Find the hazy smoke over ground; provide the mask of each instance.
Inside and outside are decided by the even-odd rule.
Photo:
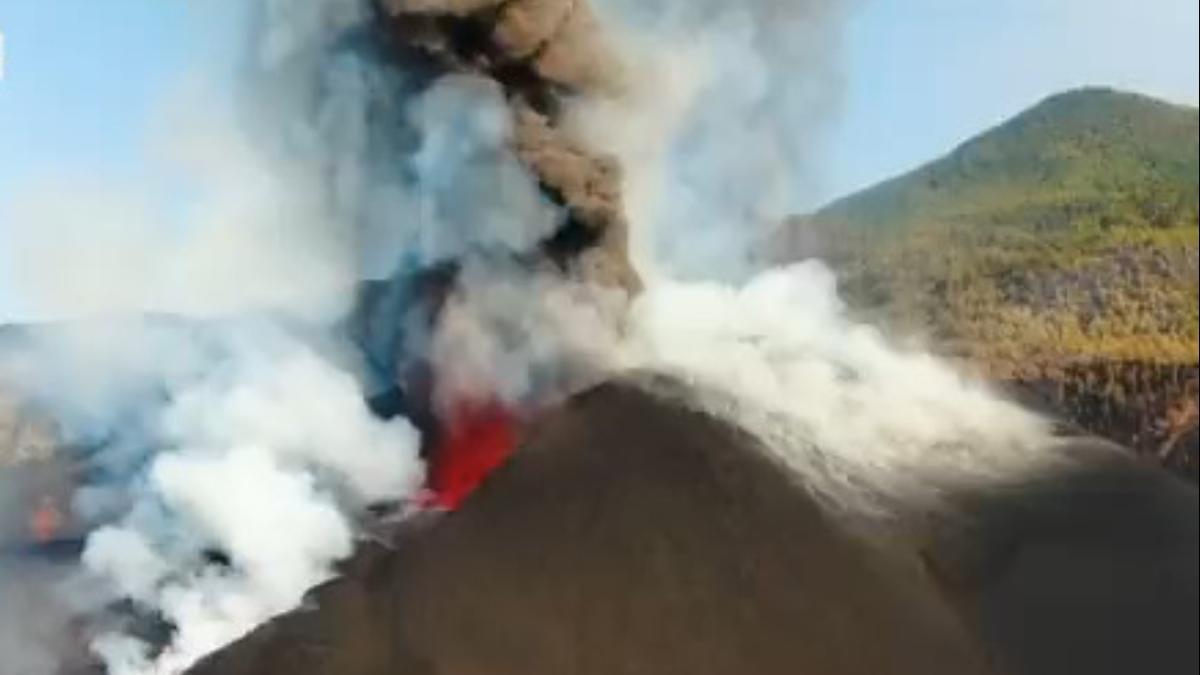
[[[351,553],[356,531],[350,515],[368,504],[413,495],[421,480],[415,431],[402,420],[383,423],[369,414],[355,378],[277,326],[236,327],[218,338],[229,354],[204,374],[172,392],[173,399],[157,413],[155,439],[161,448],[147,465],[132,511],[116,524],[100,528],[90,536],[83,560],[89,570],[110,580],[119,594],[159,610],[178,630],[169,649],[157,658],[156,669],[172,673],[266,619],[296,606],[307,589],[330,575],[333,563]],[[141,672],[147,668],[141,646],[122,636],[106,635],[96,645],[114,672]],[[230,567],[204,562],[204,549],[218,549],[232,561]]]
[[[179,249],[138,238],[100,240],[87,257],[106,255],[108,246],[125,244],[157,265],[129,271],[129,280],[81,275],[77,289],[53,255],[41,261],[63,275],[45,307],[63,312],[63,302],[85,298],[87,305],[71,307],[102,317],[152,309],[170,315],[87,320],[37,329],[32,347],[0,357],[6,376],[57,415],[69,443],[81,449],[88,476],[74,503],[80,518],[104,525],[89,535],[83,554],[84,569],[106,589],[93,611],[112,601],[130,600],[142,611],[170,622],[175,630],[165,651],[153,653],[148,643],[120,629],[100,632],[92,645],[114,673],[176,672],[272,616],[296,607],[305,591],[333,574],[333,564],[351,553],[358,531],[353,516],[369,504],[413,497],[422,480],[417,433],[403,418],[382,422],[369,413],[348,346],[340,344],[327,322],[349,303],[354,277],[346,277],[334,220],[322,222],[288,208],[279,214],[303,215],[284,222],[223,216],[198,223]],[[241,184],[233,196],[217,185],[217,198],[277,194],[280,204],[308,202],[302,190],[255,192],[256,184]],[[179,316],[204,316],[203,324]]]
[[[381,422],[366,409],[357,356],[337,328],[366,266],[395,264],[365,258],[408,251],[428,262],[472,244],[442,236],[444,222],[472,218],[446,199],[446,182],[466,177],[487,197],[503,196],[525,215],[540,210],[542,218],[512,217],[481,234],[517,244],[527,229],[553,226],[528,177],[492,157],[504,132],[505,117],[486,105],[495,94],[484,82],[431,90],[411,108],[414,132],[426,153],[416,152],[410,169],[432,186],[424,204],[363,174],[367,149],[356,136],[365,126],[369,71],[349,51],[344,59],[328,59],[334,38],[367,15],[358,1],[290,5],[263,3],[254,59],[255,76],[274,83],[245,110],[227,116],[219,105],[178,105],[162,143],[170,165],[194,192],[163,222],[151,196],[102,184],[89,190],[67,182],[28,191],[12,213],[27,302],[37,316],[73,320],[30,329],[30,339],[0,355],[0,374],[54,414],[86,472],[75,502],[78,519],[101,526],[90,534],[82,556],[87,577],[102,587],[81,611],[100,613],[109,602],[132,602],[137,612],[170,622],[173,632],[162,652],[134,631],[100,625],[92,645],[114,673],[174,673],[272,616],[296,607],[305,591],[333,574],[333,563],[351,554],[359,529],[354,519],[367,505],[411,499],[423,480],[416,431],[402,418]],[[393,220],[408,229],[399,242],[375,242],[369,217],[394,206]],[[315,113],[302,105],[317,80],[333,91]],[[28,663],[54,663],[31,655]]]
[[[629,298],[617,290],[564,281],[547,274],[472,266],[462,270],[462,292],[447,305],[429,353],[439,377],[439,403],[470,397],[483,391],[519,408],[540,406],[600,381],[613,370],[615,354],[621,339],[618,327]]]
[[[634,304],[627,347],[634,361],[679,375],[699,387],[703,406],[739,422],[758,435],[831,509],[854,518],[890,522],[945,508],[955,489],[971,488],[1054,460],[1044,444],[1046,428],[1039,419],[1015,406],[995,399],[982,385],[965,379],[930,355],[898,351],[873,327],[854,323],[844,315],[831,271],[816,260],[758,274],[743,285],[731,286],[708,282],[663,282],[653,286]]]
[[[914,510],[934,509],[953,488],[979,484],[1050,461],[1043,421],[996,398],[930,356],[896,350],[873,328],[856,324],[845,315],[832,273],[817,261],[763,272],[751,254],[763,233],[788,214],[798,212],[816,172],[817,140],[839,103],[839,41],[848,3],[821,0],[722,2],[643,2],[602,0],[595,3],[623,59],[624,88],[617,93],[585,98],[569,110],[571,127],[592,145],[618,155],[624,172],[623,189],[632,223],[633,254],[647,289],[633,302],[620,352],[628,365],[673,372],[718,395],[705,397],[707,406],[750,427],[832,507],[859,517],[891,519]]]
[[[292,609],[352,551],[364,506],[412,498],[422,481],[417,432],[402,418],[384,422],[369,414],[363,396],[396,377],[397,348],[352,344],[343,325],[359,281],[399,279],[452,260],[458,275],[435,330],[418,347],[437,375],[437,405],[483,396],[529,411],[625,369],[666,370],[716,393],[706,405],[749,426],[830,505],[872,518],[934,505],[945,488],[1001,476],[1035,463],[1042,423],[991,396],[926,356],[896,352],[876,331],[845,319],[831,274],[816,261],[756,275],[749,251],[759,233],[795,207],[813,174],[811,144],[837,99],[836,53],[843,9],[831,0],[718,2],[597,0],[591,3],[618,57],[577,81],[595,84],[561,96],[559,117],[546,113],[538,138],[569,142],[619,158],[635,261],[647,287],[636,297],[532,253],[577,214],[543,189],[558,168],[599,165],[577,153],[513,146],[531,113],[499,75],[457,53],[433,49],[460,70],[448,75],[421,59],[397,67],[389,43],[368,29],[377,18],[366,1],[340,0],[301,3],[264,0],[257,5],[243,111],[197,125],[190,115],[173,127],[169,153],[199,188],[178,225],[164,227],[138,196],[117,197],[108,188],[73,193],[71,204],[31,191],[13,219],[24,236],[28,300],[48,315],[96,318],[40,331],[28,347],[0,355],[0,371],[54,411],[94,474],[75,499],[80,516],[95,525],[82,559],[108,595],[169,620],[175,631],[161,653],[129,630],[103,630],[93,643],[114,673],[174,673],[277,613]],[[567,39],[547,39],[530,68],[547,79],[571,73]],[[497,2],[382,2],[387,10],[468,16]],[[517,54],[521,13],[539,2],[507,3],[506,54]],[[411,307],[399,300],[374,319],[396,327],[409,320]],[[600,193],[600,213],[622,198],[588,183],[576,191],[584,201]],[[579,29],[578,20],[564,19],[560,33]]]

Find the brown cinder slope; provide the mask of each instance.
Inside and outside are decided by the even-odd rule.
[[[1079,438],[1063,453],[1080,459],[1049,475],[1025,477],[956,498],[961,508],[934,537],[887,550],[852,538],[823,514],[791,475],[764,457],[754,440],[732,426],[692,410],[685,401],[648,393],[631,384],[610,383],[575,398],[540,422],[512,462],[493,476],[458,512],[402,532],[394,543],[365,547],[346,567],[344,577],[314,591],[309,607],[273,621],[194,668],[196,675],[553,674],[979,673],[1050,674],[1194,673],[1197,669],[1198,501],[1196,488],[1097,441]]]
[[[1196,637],[1200,632],[1200,583],[1200,503],[1194,486],[1158,468],[1143,465],[1122,449],[1094,438],[1074,438],[1061,451],[1080,460],[1044,475],[1017,477],[969,495],[953,520],[965,527],[925,545],[923,553],[951,602],[962,610],[965,621],[1009,672],[1031,675],[1155,673],[1194,673],[1200,666]]]
[[[314,592],[315,607],[278,619],[193,669],[194,675],[357,674],[410,673],[414,675],[647,674],[725,675],[802,673],[879,675],[889,673],[988,673],[973,642],[915,569],[890,565],[833,526],[789,476],[756,451],[754,441],[730,426],[627,385],[609,384],[578,397],[539,425],[518,455],[458,511],[425,529],[406,533],[392,552],[376,547],[363,551],[349,566],[347,576]]]

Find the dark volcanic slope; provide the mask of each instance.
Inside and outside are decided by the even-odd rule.
[[[1200,633],[1198,577],[1200,573],[1200,501],[1194,486],[1160,469],[1147,466],[1094,439],[1079,438],[1063,449],[1082,458],[1077,465],[1044,475],[1025,477],[972,496],[964,507],[966,530],[926,548],[926,557],[966,619],[1010,672],[1030,675],[1151,673],[1189,675],[1200,668],[1196,636]]]
[[[523,449],[457,512],[404,535],[393,550],[368,546],[347,566],[346,576],[314,592],[312,607],[274,621],[194,669],[196,675],[367,675],[401,673],[417,675],[844,674],[1004,672],[1022,675],[1165,673],[1191,674],[1197,671],[1198,501],[1195,487],[1085,439],[1068,450],[1082,461],[1056,473],[1029,477],[962,500],[962,519],[920,548],[932,576],[844,536],[782,472],[756,450],[754,441],[728,425],[628,385],[608,384],[575,399],[540,423]]]
[[[834,528],[788,477],[753,449],[753,442],[727,425],[624,385],[607,385],[579,397],[541,423],[521,452],[459,511],[403,540],[393,553],[376,547],[363,552],[350,564],[347,577],[315,592],[316,607],[279,619],[195,668],[195,675],[411,674],[424,675],[819,674],[952,673],[984,672],[970,640],[920,575],[887,567]]]

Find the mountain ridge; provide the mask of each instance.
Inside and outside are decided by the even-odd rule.
[[[811,214],[790,218],[771,241],[778,262],[813,256],[830,261],[853,312],[1004,383],[1034,391],[1045,410],[1168,463],[1182,463],[1186,475],[1196,478],[1200,312],[1198,218],[1200,171],[1200,109],[1100,87],[1058,93],[913,170],[837,200]]]
[[[912,194],[922,187],[933,193],[950,194],[964,178],[1004,178],[1003,173],[1011,168],[1003,160],[1038,160],[1043,165],[1043,179],[1060,185],[1068,179],[1097,181],[1095,189],[1128,189],[1128,172],[1156,174],[1158,178],[1192,179],[1191,207],[1196,205],[1195,179],[1200,173],[1200,161],[1197,157],[1200,108],[1161,101],[1144,95],[1099,87],[1088,87],[1052,94],[1016,115],[958,144],[949,152],[912,169],[830,202],[809,217],[834,221],[868,221],[893,227],[910,222],[917,214],[912,213],[914,203],[929,195]],[[1077,162],[1085,157],[1088,144],[1103,140],[1109,138],[1109,145],[1090,149],[1106,159],[1122,153],[1130,165],[1120,174],[1107,170],[1080,175]],[[894,207],[888,212],[869,213],[875,205]]]

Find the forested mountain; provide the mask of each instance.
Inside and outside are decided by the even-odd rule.
[[[1200,177],[1198,110],[1108,89],[1082,89],[1052,96],[1001,125],[972,138],[943,157],[900,176],[837,201],[815,213],[791,219],[780,232],[776,247],[787,259],[821,254],[838,268],[846,296],[856,310],[902,334],[919,336],[944,354],[961,357],[995,377],[1036,387],[1056,409],[1087,427],[1175,461],[1195,462],[1181,457],[1180,443],[1195,445],[1198,332],[1198,181]]]

